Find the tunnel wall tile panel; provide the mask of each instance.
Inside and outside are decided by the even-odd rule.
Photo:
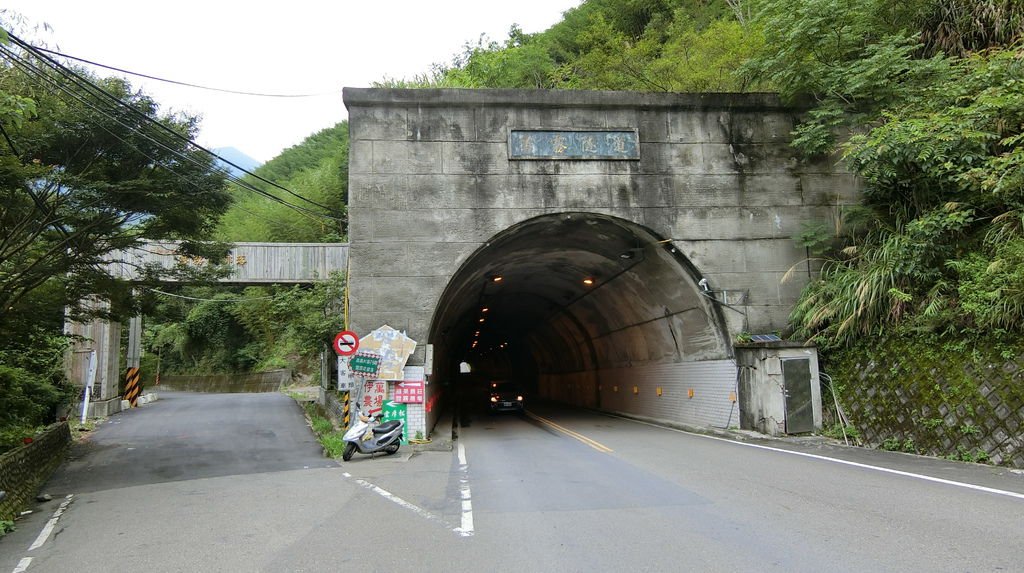
[[[541,395],[546,398],[573,405],[648,417],[696,427],[738,425],[738,412],[732,398],[736,389],[736,366],[733,360],[710,360],[705,361],[652,364],[587,372],[541,375]],[[659,386],[663,393],[659,396],[657,392]],[[688,393],[693,389],[693,397]]]

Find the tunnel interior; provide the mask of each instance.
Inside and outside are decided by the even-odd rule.
[[[475,252],[453,276],[438,303],[430,331],[437,373],[443,378],[482,383],[492,380],[512,380],[530,393],[546,394],[546,385],[562,377],[633,367],[638,365],[725,358],[731,351],[721,309],[701,285],[698,270],[667,240],[633,222],[610,216],[590,213],[560,213],[532,218],[504,230]],[[469,365],[472,375],[458,375],[462,364]]]

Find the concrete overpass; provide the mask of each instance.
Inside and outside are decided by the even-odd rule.
[[[324,280],[333,272],[344,270],[347,265],[348,245],[329,243],[273,243],[242,242],[234,244],[224,261],[217,261],[230,267],[231,274],[219,280],[223,285],[305,284]],[[97,319],[89,323],[68,322],[64,328],[67,333],[81,337],[68,356],[67,371],[71,380],[86,381],[89,352],[97,351],[97,373],[90,401],[92,415],[106,415],[119,411],[126,364],[137,369],[141,352],[141,316],[130,320],[128,351],[125,363],[121,359],[122,324],[118,322]],[[113,277],[137,283],[146,267],[156,267],[167,271],[176,267],[205,266],[211,261],[180,256],[175,242],[148,242],[136,249],[113,253],[107,268]],[[163,280],[169,283],[178,282],[174,277]]]

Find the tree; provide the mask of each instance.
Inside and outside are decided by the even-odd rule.
[[[119,250],[131,248],[148,239],[183,239],[186,253],[212,255],[199,241],[209,235],[218,216],[227,206],[230,198],[223,190],[223,176],[214,169],[212,158],[188,143],[197,130],[196,118],[160,114],[157,103],[122,80],[97,78],[85,72],[62,67],[4,32],[0,42],[0,225],[0,417],[0,441],[53,419],[54,411],[75,393],[63,373],[63,358],[68,342],[62,331],[66,308],[74,319],[92,312],[79,304],[94,296],[113,302],[113,312],[123,311],[131,302],[129,285],[110,273],[108,262]]]
[[[194,117],[160,114],[157,103],[122,80],[94,78],[82,70],[60,71],[30,53],[5,47],[5,64],[0,67],[0,91],[6,97],[34,101],[34,118],[3,123],[5,138],[0,153],[0,325],[0,338],[11,337],[18,318],[60,315],[65,304],[75,310],[86,296],[97,295],[122,303],[128,288],[109,273],[105,263],[115,251],[131,248],[148,239],[185,240],[185,249],[197,248],[195,241],[209,236],[217,219],[229,203],[222,176],[214,167],[212,158],[189,144],[199,125]]]

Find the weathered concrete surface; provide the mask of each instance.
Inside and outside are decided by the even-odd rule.
[[[805,222],[832,222],[837,206],[856,200],[855,179],[832,162],[800,162],[787,143],[800,110],[787,107],[768,94],[689,95],[447,90],[345,90],[350,116],[352,147],[350,212],[352,221],[354,308],[356,324],[375,325],[377,316],[398,311],[384,293],[367,299],[357,287],[393,284],[383,291],[416,296],[407,309],[422,314],[409,320],[410,335],[422,339],[438,292],[469,253],[509,226],[541,214],[580,210],[609,214],[642,224],[678,244],[717,288],[751,289],[746,306],[762,310],[746,325],[754,331],[783,327],[797,286],[778,286],[782,274],[806,256],[790,241]],[[523,126],[553,128],[636,126],[640,131],[642,159],[638,162],[508,161],[506,147],[507,129]]]
[[[832,160],[804,161],[789,147],[790,133],[803,110],[785,105],[771,94],[657,94],[499,90],[386,90],[346,88],[344,96],[350,119],[350,325],[360,333],[388,323],[420,342],[410,364],[423,364],[426,343],[435,346],[435,379],[450,377],[457,362],[468,356],[479,306],[487,298],[506,310],[490,318],[480,348],[499,345],[499,337],[516,339],[526,348],[514,359],[476,357],[495,371],[529,361],[528,376],[544,380],[550,395],[573,394],[553,387],[585,376],[587,390],[572,401],[583,404],[601,403],[602,372],[617,380],[624,368],[732,359],[731,341],[736,333],[781,330],[803,285],[816,271],[792,240],[808,222],[832,225],[841,208],[857,201],[857,180]],[[512,129],[581,130],[638,130],[640,160],[511,160],[508,143]],[[610,287],[579,294],[579,280],[589,272]],[[509,275],[503,294],[484,284],[493,273]],[[799,270],[789,283],[781,279],[793,267]],[[623,259],[629,249],[639,249],[637,259]]]
[[[817,352],[815,348],[788,341],[771,342],[753,342],[736,345],[736,362],[739,369],[738,378],[739,417],[737,426],[745,430],[753,430],[775,436],[806,431],[787,426],[790,414],[787,410],[787,381],[783,365],[788,360],[808,360],[810,374],[809,385],[810,411],[813,417],[813,430],[820,430],[822,426],[822,401]]]

